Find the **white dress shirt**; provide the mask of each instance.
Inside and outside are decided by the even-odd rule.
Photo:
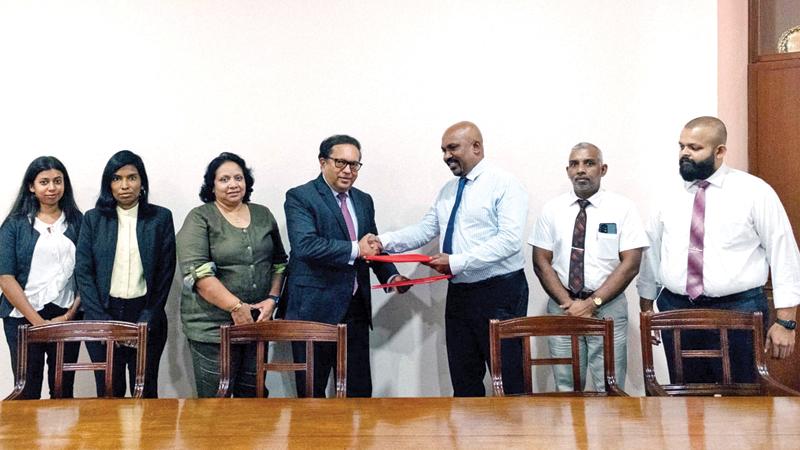
[[[522,251],[523,233],[527,218],[528,204],[528,195],[522,184],[512,175],[482,160],[466,175],[467,181],[457,213],[452,241],[453,254],[448,258],[453,276],[452,283],[470,283],[520,270],[524,267],[524,256]],[[441,189],[433,205],[419,223],[396,231],[382,234],[378,237],[388,252],[399,253],[419,248],[439,236],[440,251],[451,212],[453,208],[458,187],[458,178],[454,178]]]
[[[47,304],[52,303],[63,308],[68,308],[73,304],[75,295],[75,282],[73,277],[75,262],[76,248],[74,244],[64,233],[67,229],[64,213],[52,224],[48,224],[35,217],[33,227],[40,235],[36,242],[31,262],[31,266],[24,292],[26,297],[34,310],[41,311]],[[22,313],[15,308],[10,314],[11,317],[19,318],[23,317]]]
[[[620,264],[619,253],[624,251],[648,246],[648,241],[639,215],[633,203],[628,199],[614,193],[600,190],[588,199],[590,203],[586,208],[586,230],[584,250],[584,289],[590,291],[597,290]],[[546,203],[529,240],[530,245],[553,252],[552,266],[558,275],[563,286],[569,286],[569,271],[573,232],[576,218],[579,211],[578,198],[572,190]]]
[[[124,299],[132,299],[144,296],[147,292],[142,263],[138,245],[138,240],[136,232],[138,211],[138,204],[127,210],[117,207],[118,225],[117,243],[111,278],[109,296]]]
[[[800,254],[786,213],[777,195],[769,185],[757,177],[723,165],[706,180],[710,183],[705,192],[705,224],[703,262],[704,295],[714,297],[729,295],[764,285],[771,269],[775,308],[791,307],[800,304]],[[667,194],[668,198],[658,203],[656,210],[646,228],[651,244],[645,254],[637,285],[641,297],[655,300],[661,287],[677,294],[686,295],[687,266],[690,226],[697,187],[694,183],[684,183],[683,189],[674,189]]]

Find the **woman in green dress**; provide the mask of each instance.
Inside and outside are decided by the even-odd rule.
[[[198,397],[215,397],[219,380],[219,358],[220,326],[224,324],[240,324],[270,320],[278,302],[287,260],[275,218],[267,207],[249,202],[253,187],[252,173],[242,158],[235,154],[226,152],[213,159],[207,167],[200,195],[204,204],[191,210],[177,236],[177,250],[180,269],[184,278],[181,301],[181,318],[191,351]],[[255,344],[231,346],[231,382],[230,391],[234,397],[255,397],[256,369]]]

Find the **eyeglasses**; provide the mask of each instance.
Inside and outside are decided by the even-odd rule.
[[[363,165],[363,164],[357,161],[350,161],[336,158],[326,157],[326,159],[332,160],[336,168],[341,170],[345,168],[348,164],[352,172],[358,172]]]

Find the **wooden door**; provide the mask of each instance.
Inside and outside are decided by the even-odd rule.
[[[763,179],[773,187],[782,201],[793,227],[795,239],[800,237],[800,146],[800,53],[761,57],[749,66],[749,171]],[[800,391],[800,347],[796,347],[794,355],[789,359],[782,361],[770,359],[768,364],[771,374],[781,382]]]

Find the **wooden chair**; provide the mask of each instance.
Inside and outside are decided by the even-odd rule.
[[[702,396],[721,395],[744,396],[779,395],[798,396],[800,392],[795,391],[773,379],[768,372],[763,349],[764,343],[763,318],[760,312],[751,313],[713,309],[690,309],[656,313],[643,311],[640,315],[641,341],[645,387],[647,396]],[[755,369],[758,379],[758,383],[736,383],[732,381],[729,347],[729,334],[730,330],[745,330],[753,333],[753,352],[755,356]],[[671,384],[659,384],[655,375],[651,337],[654,331],[671,331],[673,335],[673,365],[676,378]],[[718,358],[722,360],[722,380],[717,383],[684,383],[684,358]],[[682,349],[680,333],[685,330],[706,330],[719,332],[720,345],[718,349]]]
[[[501,339],[521,338],[523,345],[523,361],[524,389],[527,394],[559,396],[628,396],[617,385],[614,364],[614,332],[612,319],[596,319],[565,316],[538,316],[517,318],[501,321],[494,319],[490,321],[490,366],[493,388],[495,396],[504,396],[501,360]],[[605,392],[586,392],[580,385],[579,336],[602,336],[604,346],[604,354]],[[574,390],[570,392],[533,393],[532,378],[532,366],[570,364],[572,368]],[[531,337],[535,336],[570,336],[572,341],[572,357],[558,358],[531,358]]]
[[[232,344],[241,344],[256,343],[257,378],[256,395],[260,398],[264,396],[264,382],[267,370],[289,372],[305,371],[306,396],[313,396],[314,364],[314,342],[335,342],[337,346],[336,377],[336,398],[346,398],[347,327],[343,324],[335,325],[306,321],[274,320],[241,325],[223,325],[220,330],[221,334],[220,353],[220,379],[217,397],[228,397],[231,379],[230,366],[230,349]],[[268,362],[268,346],[269,342],[306,342],[306,363],[280,362]]]
[[[27,367],[28,345],[38,343],[56,343],[54,398],[62,398],[63,371],[92,371],[103,370],[105,374],[105,388],[104,399],[113,397],[112,373],[114,364],[113,351],[116,344],[135,345],[138,350],[135,382],[133,398],[141,398],[143,394],[145,373],[147,338],[147,323],[134,324],[118,321],[86,321],[82,320],[47,324],[38,326],[20,325],[18,329],[18,359],[16,369],[16,380],[14,390],[5,400],[13,400],[21,397],[25,386]],[[68,342],[85,342],[87,341],[104,341],[106,345],[106,361],[97,363],[87,362],[64,363],[64,344]]]

